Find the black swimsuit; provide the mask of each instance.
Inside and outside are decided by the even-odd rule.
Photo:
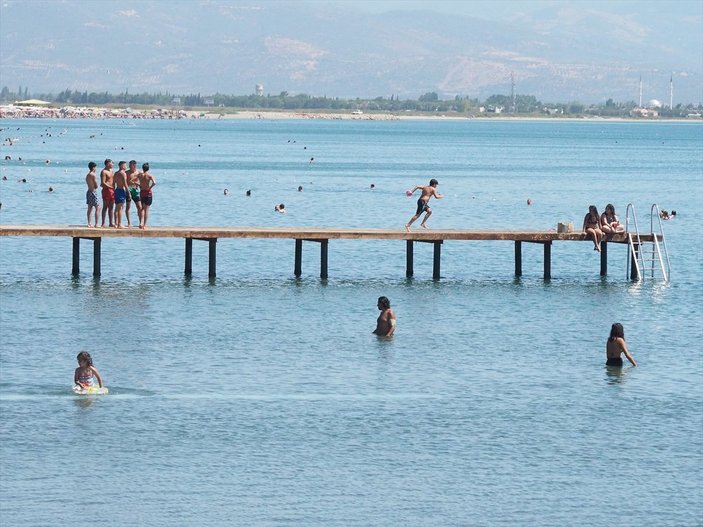
[[[616,358],[608,358],[606,364],[608,366],[622,367],[623,366],[623,362],[622,358],[618,357]]]
[[[424,212],[429,208],[428,206],[429,200],[424,200],[420,197],[417,202],[417,208],[416,215],[422,214]]]

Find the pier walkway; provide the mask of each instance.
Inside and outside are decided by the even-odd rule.
[[[441,248],[444,241],[510,241],[514,242],[515,276],[522,276],[522,242],[542,244],[544,249],[544,280],[551,279],[551,247],[554,242],[570,241],[591,242],[583,232],[559,233],[555,230],[545,231],[527,230],[521,231],[509,230],[421,229],[408,232],[404,229],[387,229],[319,227],[150,227],[145,230],[136,229],[92,228],[68,225],[0,225],[0,237],[71,237],[73,244],[72,272],[76,276],[79,272],[80,240],[89,240],[93,242],[93,276],[101,276],[101,243],[103,238],[181,238],[185,240],[185,275],[192,275],[192,240],[209,242],[209,277],[216,277],[216,245],[218,239],[235,238],[290,239],[295,241],[294,274],[299,277],[302,273],[302,241],[320,243],[320,278],[328,278],[328,248],[330,240],[345,239],[384,240],[406,240],[406,277],[413,276],[414,242],[432,243],[434,248],[433,279],[440,279]],[[600,265],[600,276],[607,275],[607,247],[609,243],[629,244],[627,233],[617,233],[601,242]],[[653,242],[656,234],[639,234],[640,242]],[[658,235],[660,241],[664,238]]]

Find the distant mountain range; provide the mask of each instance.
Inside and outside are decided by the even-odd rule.
[[[638,101],[640,76],[645,100],[656,98],[668,105],[670,77],[674,78],[674,103],[700,103],[703,99],[703,4],[693,1],[691,13],[666,10],[667,2],[650,2],[645,12],[623,13],[598,11],[565,5],[559,8],[499,21],[424,11],[400,11],[372,14],[353,9],[353,4],[337,5],[323,2],[192,0],[184,1],[80,0],[2,0],[0,7],[0,86],[29,87],[30,93],[58,92],[67,88],[80,91],[202,93],[248,94],[260,83],[269,95],[282,92],[350,98],[398,97],[415,99],[426,92],[437,92],[442,99],[458,95],[483,98],[493,94],[510,94],[512,73],[517,94],[533,95],[545,102]]]

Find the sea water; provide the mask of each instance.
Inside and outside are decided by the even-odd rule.
[[[701,347],[703,126],[699,123],[574,122],[259,120],[120,121],[116,120],[3,120],[1,157],[0,220],[3,224],[84,224],[86,163],[106,159],[148,162],[157,181],[149,223],[153,226],[322,226],[402,228],[416,208],[403,191],[436,178],[444,200],[433,200],[430,228],[551,229],[570,220],[579,230],[589,204],[613,203],[624,223],[627,203],[634,205],[640,230],[649,231],[652,203],[678,214],[663,226],[671,261],[671,281],[626,279],[626,246],[610,245],[608,276],[599,277],[600,259],[590,243],[558,242],[552,246],[552,280],[542,280],[542,245],[523,244],[523,277],[515,279],[512,242],[444,242],[441,280],[432,281],[432,245],[415,244],[415,277],[406,280],[404,241],[332,240],[329,246],[329,280],[319,279],[319,246],[305,242],[302,277],[293,277],[293,240],[220,239],[216,280],[207,278],[207,244],[194,241],[193,276],[184,278],[182,239],[103,239],[101,279],[91,277],[91,243],[84,241],[80,276],[71,278],[71,241],[67,238],[0,238],[0,520],[3,524],[61,526],[78,521],[106,525],[514,526],[700,526],[703,512],[703,352]],[[107,396],[77,397],[70,392],[76,353],[88,350],[111,392]],[[605,369],[605,341],[615,321],[622,322],[637,368]],[[375,338],[376,299],[388,295],[399,320],[393,339]],[[277,215],[272,208],[282,201],[289,212]]]

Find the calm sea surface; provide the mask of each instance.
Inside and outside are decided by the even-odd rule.
[[[219,240],[217,280],[207,279],[207,244],[195,241],[192,279],[183,277],[183,240],[104,239],[101,280],[91,278],[91,243],[83,242],[81,277],[71,278],[71,240],[66,238],[0,238],[0,523],[21,526],[63,526],[75,522],[119,526],[241,525],[246,526],[697,526],[703,515],[703,278],[703,125],[690,123],[414,121],[0,121],[3,142],[0,160],[1,224],[81,224],[85,221],[84,180],[88,161],[148,160],[157,179],[151,225],[402,227],[416,207],[403,190],[437,177],[446,199],[435,202],[429,225],[436,228],[547,229],[569,220],[579,229],[588,206],[612,202],[623,220],[628,202],[636,207],[640,227],[648,231],[651,203],[679,213],[663,226],[672,263],[671,283],[626,281],[626,247],[609,247],[609,276],[599,277],[599,259],[589,243],[554,243],[551,281],[542,281],[542,246],[523,243],[523,277],[515,280],[512,242],[445,242],[442,252],[442,280],[432,281],[432,245],[415,244],[415,278],[406,281],[404,241],[330,241],[328,281],[320,281],[318,246],[305,243],[302,278],[293,278],[294,244],[292,240]],[[89,350],[111,394],[81,399],[70,392],[76,353]],[[604,368],[604,342],[614,321],[621,321],[638,367],[615,372]],[[399,319],[395,338],[385,341],[372,335],[379,295],[389,296]],[[285,216],[272,211],[278,202],[286,203]]]

